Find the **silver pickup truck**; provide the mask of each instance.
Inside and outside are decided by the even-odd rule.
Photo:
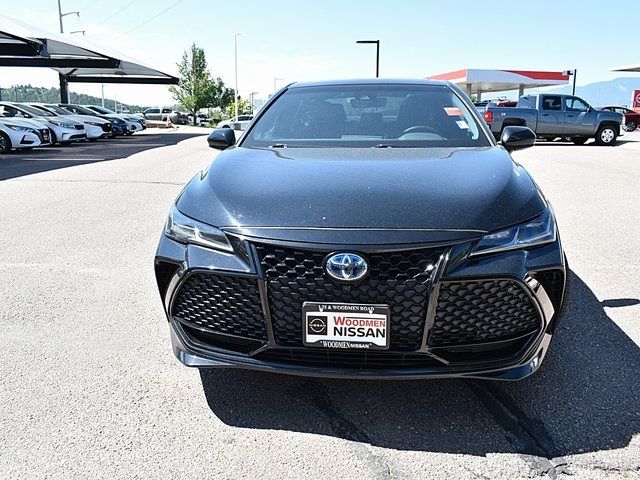
[[[507,126],[526,126],[535,132],[538,137],[551,140],[560,137],[569,138],[574,144],[583,144],[590,138],[594,138],[598,145],[614,145],[620,133],[620,127],[623,122],[623,116],[618,113],[595,109],[586,102],[578,97],[567,95],[541,94],[539,95],[526,95],[520,98],[516,107],[500,107],[490,104],[485,108],[484,117],[496,139],[500,137],[502,130]]]

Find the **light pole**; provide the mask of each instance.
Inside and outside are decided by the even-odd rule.
[[[575,96],[576,87],[577,69],[575,68],[572,70],[567,70],[563,72],[565,75],[572,76],[572,95]]]
[[[69,103],[68,92],[68,84],[66,76],[59,72],[60,92],[61,103]],[[61,5],[61,0],[58,0],[58,8],[59,22],[60,34],[64,33],[63,26],[63,17],[68,15],[75,14],[79,17],[79,12],[75,11],[63,13]]]
[[[237,37],[245,34],[242,32],[237,32],[233,34],[234,38],[234,57],[235,79],[235,117],[237,120],[238,114],[238,77],[237,54]]]
[[[277,90],[277,83],[278,81],[282,81],[285,79],[278,77],[274,77],[274,94]]]
[[[376,78],[380,77],[379,76],[379,60],[380,44],[380,40],[359,40],[355,43],[360,44],[375,44],[376,46]]]
[[[251,91],[250,96],[251,113],[253,116],[254,112],[254,95],[260,92],[252,92]]]

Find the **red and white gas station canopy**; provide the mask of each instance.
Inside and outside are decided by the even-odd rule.
[[[475,93],[492,92],[512,90],[518,90],[521,92],[526,88],[537,88],[547,86],[568,84],[570,76],[563,72],[545,71],[507,70],[476,69],[464,69],[426,77],[429,79],[446,80],[458,85],[470,94]]]

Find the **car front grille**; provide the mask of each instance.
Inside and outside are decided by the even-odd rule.
[[[171,311],[172,316],[188,326],[219,334],[231,335],[258,340],[267,340],[266,323],[262,312],[257,280],[252,278],[222,275],[199,272],[189,276],[181,286],[173,303]]]
[[[434,347],[445,347],[485,343],[508,340],[531,334],[540,328],[540,318],[532,300],[519,283],[508,279],[498,279],[494,280],[479,280],[459,282],[442,282],[440,289],[434,322],[429,338],[429,346]]]
[[[103,123],[101,127],[104,132],[110,132],[112,131],[112,127],[111,123]]]
[[[419,352],[428,322],[427,311],[431,289],[430,273],[445,251],[443,247],[379,253],[362,253],[371,267],[368,276],[352,285],[334,282],[325,275],[324,262],[330,251],[308,250],[258,243],[249,248],[246,242],[233,239],[235,253],[251,264],[254,251],[260,266],[259,277],[230,275],[222,272],[192,272],[180,285],[171,305],[171,317],[189,329],[188,333],[201,343],[214,347],[248,353],[269,342],[268,331],[273,331],[273,341],[268,348],[255,354],[255,358],[272,362],[333,368],[427,368],[438,364],[429,356]],[[453,362],[486,360],[511,357],[524,348],[543,325],[536,303],[519,281],[505,279],[444,280],[439,285],[430,329],[427,333],[427,346],[440,356]],[[382,304],[390,307],[390,347],[388,351],[346,350],[302,347],[303,303],[307,301],[332,303]],[[265,317],[262,304],[268,304],[269,318]],[[264,282],[267,288],[261,292],[258,282]]]
[[[84,125],[82,124],[75,124],[74,127],[76,130],[82,130],[84,129]]]
[[[445,249],[440,248],[369,254],[365,256],[370,266],[370,273],[365,279],[352,285],[338,284],[328,279],[324,273],[323,263],[329,252],[295,249],[263,244],[256,246],[261,266],[267,282],[268,299],[275,340],[281,346],[302,346],[302,306],[305,301],[316,302],[336,302],[366,304],[384,304],[389,306],[391,311],[390,340],[390,349],[398,351],[412,351],[420,348],[424,331],[429,288],[429,275]]]

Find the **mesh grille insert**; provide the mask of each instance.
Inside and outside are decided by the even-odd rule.
[[[260,340],[266,340],[266,325],[262,312],[257,280],[249,278],[205,273],[195,273],[188,278],[180,288],[172,308],[172,316],[177,317],[184,323],[193,327],[199,327],[213,332],[234,335]]]
[[[434,325],[430,333],[429,345],[433,347],[452,346],[506,340],[532,333],[540,328],[540,319],[532,300],[517,282],[506,279],[460,282],[443,282],[440,289]]]

